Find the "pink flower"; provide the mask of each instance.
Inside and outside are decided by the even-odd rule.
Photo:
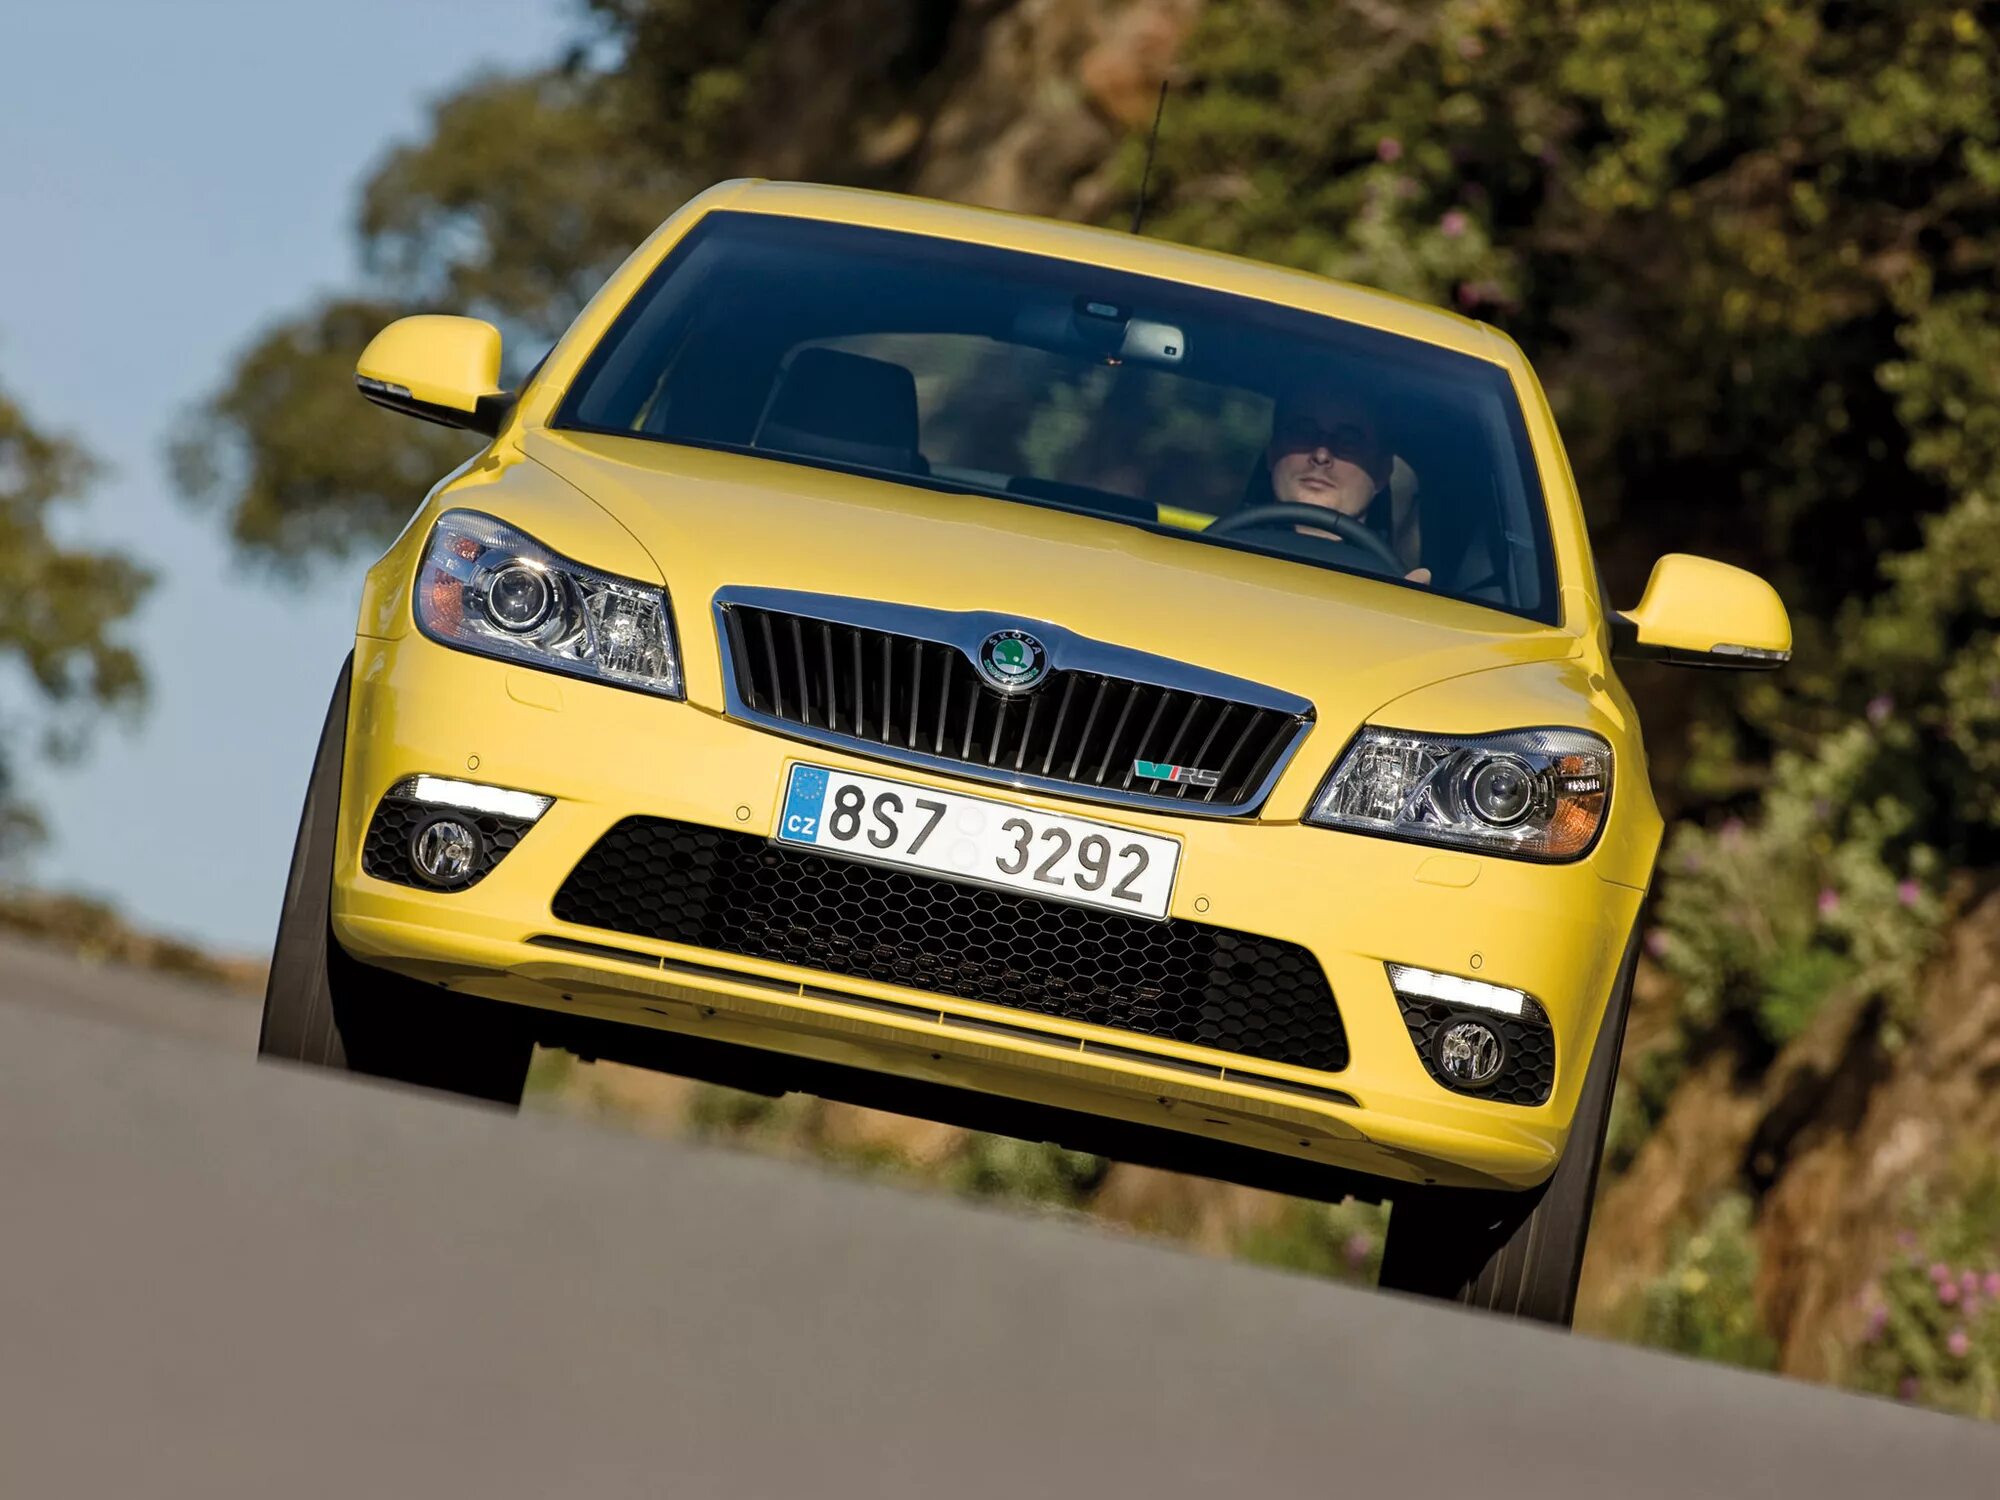
[[[1372,1238],[1366,1232],[1356,1231],[1349,1236],[1344,1247],[1345,1256],[1350,1266],[1357,1268],[1366,1262],[1373,1248]]]
[[[1922,890],[1917,880],[1906,878],[1898,883],[1897,894],[1899,902],[1905,907],[1913,907],[1920,901]]]
[[[1952,1268],[1944,1262],[1940,1261],[1932,1263],[1927,1273],[1932,1282],[1940,1285],[1952,1278]]]
[[[1400,159],[1403,154],[1403,146],[1399,139],[1391,136],[1384,136],[1377,141],[1376,153],[1379,160],[1386,163],[1392,163]]]
[[[1895,701],[1891,695],[1883,694],[1872,698],[1865,707],[1866,715],[1871,724],[1880,726],[1894,713]]]
[[[1740,841],[1745,829],[1744,821],[1737,817],[1731,817],[1722,824],[1719,830],[1719,838],[1726,844],[1734,844]]]
[[[1939,1302],[1946,1306],[1956,1305],[1960,1299],[1960,1286],[1955,1282],[1947,1281],[1937,1286],[1937,1297]]]
[[[1966,1330],[1962,1327],[1953,1330],[1947,1337],[1946,1348],[1953,1358],[1964,1359],[1970,1351],[1970,1339]]]
[[[1916,1249],[1918,1242],[1917,1237],[1913,1231],[1906,1229],[1898,1231],[1895,1237],[1895,1242],[1898,1248],[1908,1251]]]
[[[1869,1309],[1864,1332],[1864,1341],[1871,1344],[1877,1341],[1884,1332],[1888,1318],[1888,1310],[1878,1303]]]
[[[1905,1376],[1898,1382],[1897,1393],[1900,1400],[1911,1401],[1917,1398],[1920,1388],[1919,1382],[1915,1376]]]
[[[1462,210],[1452,209],[1444,213],[1439,220],[1439,230],[1446,238],[1456,238],[1464,234],[1469,224],[1468,216]]]
[[[1966,1269],[1959,1278],[1959,1283],[1962,1294],[1968,1297],[1976,1295],[1980,1287],[1980,1276],[1975,1270]]]
[[[1986,1272],[1983,1282],[1983,1291],[1987,1297],[2000,1300],[2000,1270]]]
[[[1669,938],[1664,930],[1656,927],[1648,931],[1645,940],[1647,951],[1655,958],[1663,957],[1669,948]]]
[[[1817,899],[1817,910],[1822,917],[1828,917],[1837,912],[1840,906],[1840,895],[1831,888],[1822,888]]]

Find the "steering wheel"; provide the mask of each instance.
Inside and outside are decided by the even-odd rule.
[[[1360,549],[1392,576],[1400,578],[1408,571],[1386,541],[1356,519],[1328,508],[1296,502],[1278,502],[1254,506],[1216,520],[1206,530],[1209,535],[1229,535],[1235,532],[1305,526],[1332,532]]]

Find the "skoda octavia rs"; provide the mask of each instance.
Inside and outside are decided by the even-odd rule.
[[[1669,555],[1629,613],[1607,607],[1551,412],[1521,351],[1488,326],[1356,287],[1136,237],[898,197],[796,185],[725,183],[686,205],[627,261],[517,389],[503,389],[499,333],[464,317],[405,318],[369,344],[356,376],[368,399],[490,440],[434,490],[366,579],[355,641],[319,742],[273,961],[262,1052],[516,1103],[536,1043],[776,1092],[798,1089],[1278,1189],[1391,1203],[1384,1284],[1561,1322],[1570,1314],[1646,891],[1662,829],[1618,655],[1745,669],[1785,660],[1790,626],[1768,585],[1719,563]]]

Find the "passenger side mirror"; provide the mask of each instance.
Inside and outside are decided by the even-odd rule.
[[[365,398],[389,409],[443,425],[463,428],[491,436],[498,431],[512,398],[500,385],[501,335],[488,322],[459,316],[421,315],[396,320],[372,339],[356,364],[356,386]]]
[[[1639,604],[1633,610],[1611,616],[1615,657],[1657,661],[1672,665],[1747,670],[1774,670],[1790,659],[1792,639],[1787,610],[1769,583],[1748,572],[1720,562],[1686,554],[1668,554],[1657,562]]]

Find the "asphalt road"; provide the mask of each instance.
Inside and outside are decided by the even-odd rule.
[[[150,1010],[144,979],[100,970],[30,1004],[0,1003],[0,1496],[740,1496],[1302,1495],[1655,1496],[1991,1496],[2000,1470],[2000,1431],[1966,1421],[1271,1272],[719,1150],[640,1140],[250,1061],[188,1038],[234,1041],[254,1005],[181,994]],[[74,1015],[78,994],[116,993],[111,1014],[174,1017],[182,1037]],[[0,948],[0,996],[19,1000],[25,972],[13,948]]]
[[[64,951],[0,932],[0,1002],[75,1015],[86,1015],[217,1044],[247,1056],[255,1052],[261,1013],[260,998],[189,980],[110,964],[85,964]]]

